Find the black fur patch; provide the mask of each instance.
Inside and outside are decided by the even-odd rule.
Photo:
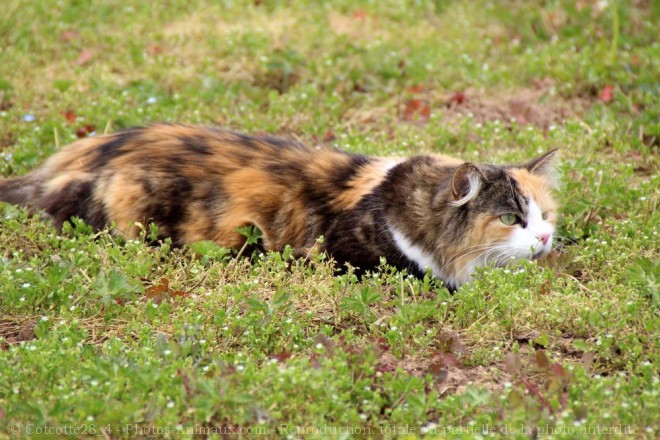
[[[241,146],[253,150],[259,150],[260,147],[253,136],[250,136],[239,133],[231,132],[234,138],[236,143]]]
[[[171,237],[174,243],[178,243],[181,239],[181,225],[186,216],[187,207],[193,192],[193,185],[185,176],[169,176],[167,183],[159,187],[158,197],[154,199],[153,203],[144,207],[145,219],[155,223],[159,228],[159,233]]]
[[[191,136],[181,136],[180,140],[187,151],[194,154],[205,155],[211,155],[214,153],[210,147],[207,139],[203,137]]]
[[[47,195],[46,197],[39,200],[38,207],[42,209],[52,217],[55,225],[59,228],[72,217],[76,216],[82,219],[96,230],[100,230],[107,226],[108,220],[107,216],[101,205],[93,200],[94,190],[94,182],[86,182],[76,181],[71,183],[57,193]]]
[[[338,168],[333,176],[332,182],[335,187],[343,190],[348,188],[347,183],[360,172],[361,167],[371,162],[368,157],[360,155],[350,155],[350,160],[349,164],[341,168]]]
[[[125,145],[130,142],[135,142],[140,132],[144,129],[140,128],[136,128],[114,134],[108,141],[102,144],[95,150],[96,155],[92,163],[92,167],[101,168],[105,166],[110,161],[126,153],[122,148]]]
[[[281,176],[287,179],[291,172],[292,174],[303,177],[302,176],[304,172],[304,165],[296,162],[275,161],[265,165],[264,170],[276,176]]]

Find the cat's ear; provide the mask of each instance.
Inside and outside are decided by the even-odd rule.
[[[558,178],[556,155],[558,149],[556,148],[547,152],[539,157],[534,159],[523,165],[523,168],[527,169],[531,173],[547,178],[554,185],[556,185]]]
[[[471,163],[464,163],[455,170],[451,182],[451,187],[453,200],[452,204],[455,206],[461,206],[467,203],[476,197],[480,190],[483,182],[486,180],[481,170],[475,165]]]

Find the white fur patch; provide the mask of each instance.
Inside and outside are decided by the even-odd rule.
[[[388,158],[384,159],[381,163],[384,171],[386,175],[389,170],[390,170],[398,165],[404,161],[404,159],[394,158]]]
[[[474,174],[470,174],[468,178],[469,186],[469,190],[467,194],[460,199],[452,202],[452,206],[460,206],[464,205],[477,196],[481,188],[482,183],[481,179],[478,175]]]
[[[388,224],[391,233],[398,248],[406,257],[417,265],[422,272],[429,268],[431,269],[435,277],[441,277],[441,273],[439,268],[432,255],[419,246],[414,244],[397,229]]]
[[[552,224],[543,219],[543,214],[537,203],[531,198],[528,205],[528,214],[526,220],[526,227],[524,228],[520,225],[514,226],[510,237],[504,242],[493,246],[498,250],[495,252],[487,252],[474,261],[462,274],[462,279],[455,280],[459,285],[470,280],[473,272],[477,267],[488,266],[488,265],[503,266],[513,261],[520,260],[527,260],[547,254],[552,249],[552,237],[555,228]],[[549,237],[544,245],[540,237],[546,235]]]
[[[551,249],[552,245],[552,236],[554,233],[554,225],[542,219],[542,212],[537,203],[530,198],[528,208],[527,224],[526,228],[517,227],[512,235],[510,240],[507,244],[511,247],[512,255],[517,258],[522,258],[529,259],[535,256],[548,253]],[[539,237],[544,235],[548,235],[549,239],[544,245]]]

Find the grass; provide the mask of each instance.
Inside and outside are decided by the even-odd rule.
[[[655,37],[660,15],[657,2],[369,1],[304,2],[108,1],[102,2],[8,0],[0,26],[0,175],[20,175],[34,168],[58,148],[85,135],[161,121],[215,124],[247,132],[271,132],[369,154],[406,155],[434,150],[475,161],[517,162],[554,147],[562,148],[561,218],[558,249],[547,261],[483,272],[480,278],[451,295],[431,279],[417,280],[387,268],[365,279],[334,275],[323,254],[307,265],[291,260],[291,251],[236,260],[228,250],[203,242],[184,250],[147,246],[141,241],[124,242],[79,223],[58,234],[47,222],[12,205],[0,204],[0,437],[58,434],[75,438],[93,434],[107,438],[244,435],[273,437],[386,436],[423,435],[472,439],[476,434],[527,438],[622,437],[657,438],[659,426],[659,195],[660,46]]]

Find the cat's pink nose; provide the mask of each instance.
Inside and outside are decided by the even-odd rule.
[[[544,244],[542,245],[546,245],[550,237],[550,234],[542,234],[536,237]]]

